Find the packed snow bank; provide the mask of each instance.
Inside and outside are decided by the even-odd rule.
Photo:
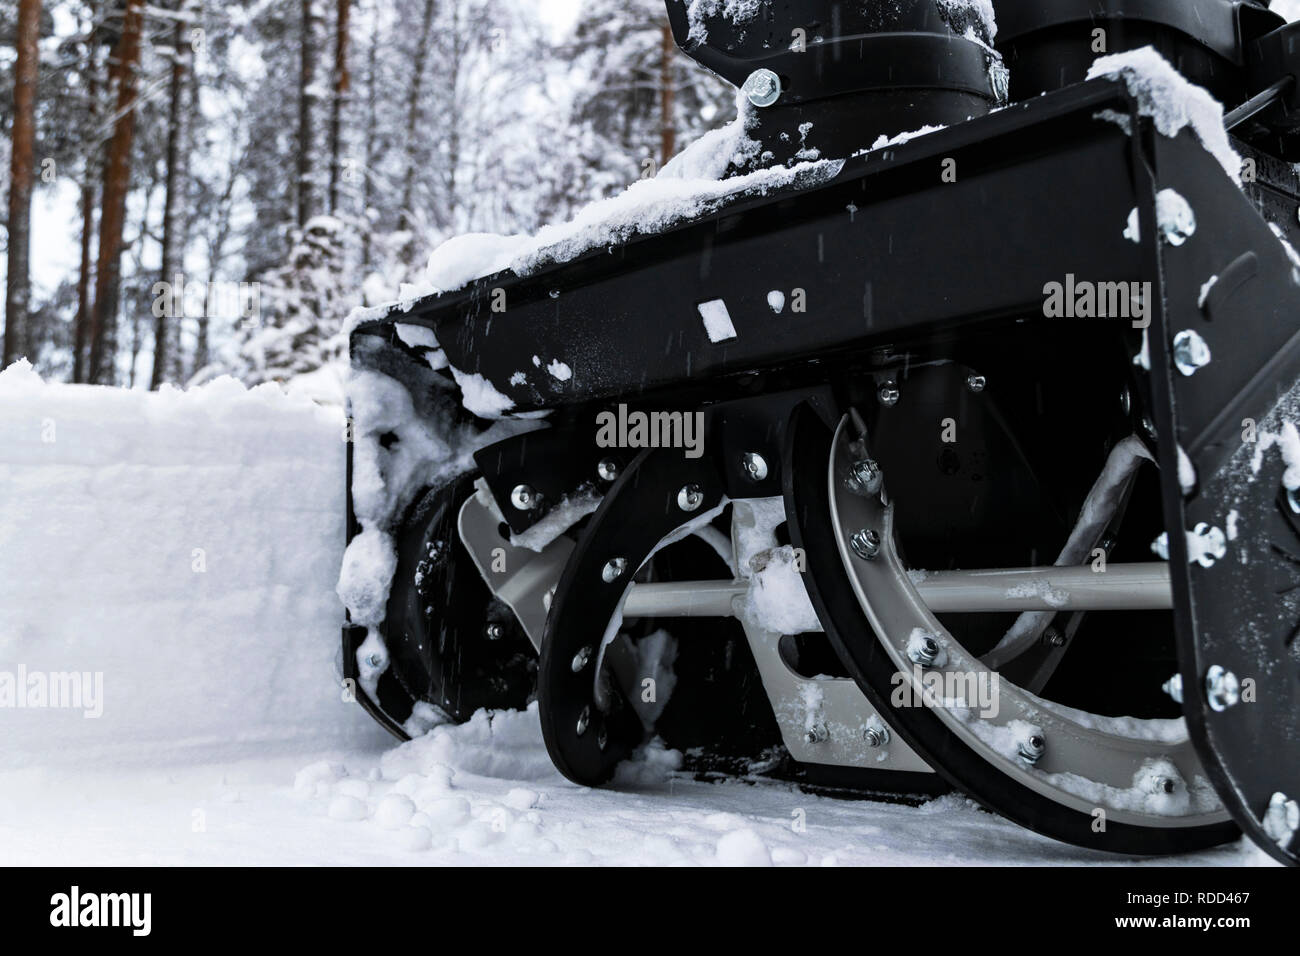
[[[71,762],[83,766],[207,757],[245,750],[295,752],[379,737],[356,705],[344,702],[336,669],[342,608],[332,590],[344,545],[344,435],[342,414],[265,385],[252,390],[227,377],[184,393],[170,388],[158,393],[44,383],[24,361],[0,373],[0,736],[0,769]]]
[[[1141,113],[1152,118],[1158,131],[1168,137],[1175,137],[1184,127],[1190,127],[1203,145],[1219,162],[1234,182],[1240,185],[1242,160],[1230,144],[1223,122],[1223,107],[1206,90],[1189,82],[1153,48],[1149,47],[1098,58],[1088,72],[1087,79],[1102,77],[1122,80],[1137,102]]]

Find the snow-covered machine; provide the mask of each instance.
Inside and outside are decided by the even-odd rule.
[[[1300,30],[1252,0],[666,0],[674,36],[685,53],[741,89],[739,117],[625,192],[533,237],[464,237],[441,246],[430,262],[431,291],[351,320],[350,542],[339,588],[349,608],[343,659],[363,705],[397,735],[536,700],[548,750],[560,772],[580,785],[605,785],[649,746],[673,748],[696,774],[756,775],[907,799],[954,787],[1007,818],[1064,842],[1129,854],[1176,853],[1249,835],[1276,858],[1295,864],[1300,843],[1300,293],[1298,157]]]

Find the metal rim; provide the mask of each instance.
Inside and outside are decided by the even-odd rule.
[[[841,558],[857,598],[895,666],[917,694],[933,676],[942,675],[950,686],[972,674],[998,686],[998,715],[990,717],[944,705],[931,708],[955,736],[1017,782],[1067,807],[1089,814],[1101,807],[1113,821],[1148,827],[1182,827],[1223,822],[1229,818],[1205,774],[1184,729],[1177,739],[1122,732],[1117,722],[1055,706],[1002,679],[950,635],[919,595],[898,555],[893,530],[893,508],[884,498],[856,495],[846,489],[842,476],[849,466],[846,416],[836,429],[827,476],[832,522],[839,532],[836,539]],[[1142,799],[1137,783],[1146,775],[1169,780],[1187,796],[1185,811],[1151,812],[1124,805],[1118,801]],[[908,648],[918,630],[926,632],[940,646],[941,659],[918,668]],[[863,561],[852,548],[852,535],[872,526],[880,533],[880,552],[870,561]],[[1048,744],[1041,756],[1029,759],[1019,738],[1038,735]],[[1154,722],[1134,721],[1131,730],[1156,730]],[[913,626],[899,628],[900,619]],[[1169,794],[1152,793],[1158,800]]]
[[[1230,822],[1203,822],[1183,817],[1164,827],[1125,823],[1108,812],[1103,829],[1093,814],[1081,812],[1042,793],[990,763],[986,747],[973,748],[928,707],[901,708],[891,700],[892,681],[900,669],[872,632],[873,628],[845,569],[839,529],[831,520],[830,491],[827,475],[836,423],[807,404],[797,411],[786,438],[786,457],[793,465],[784,476],[784,491],[793,545],[805,550],[810,571],[803,580],[834,649],[870,701],[890,722],[894,731],[957,789],[1012,821],[1051,838],[1090,849],[1142,855],[1163,855],[1213,847],[1240,837],[1240,830]]]

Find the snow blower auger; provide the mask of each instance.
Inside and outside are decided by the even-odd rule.
[[[648,181],[537,238],[447,245],[430,262],[442,292],[355,321],[352,339],[356,518],[343,584],[353,622],[345,631],[345,662],[366,706],[399,735],[480,707],[520,706],[534,689],[546,745],[557,767],[578,784],[604,785],[656,735],[695,771],[774,776],[876,794],[925,795],[950,785],[1023,826],[1071,844],[1140,855],[1218,845],[1244,831],[1274,857],[1295,864],[1300,844],[1300,280],[1294,138],[1300,128],[1299,33],[1260,3],[1219,0],[999,0],[1000,33],[963,0],[701,4],[667,1],[678,45],[747,95],[738,123],[699,142],[681,167],[717,170],[712,179]]]

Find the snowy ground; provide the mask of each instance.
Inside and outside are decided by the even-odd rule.
[[[949,796],[919,808],[814,797],[782,783],[701,783],[670,773],[660,764],[640,765],[618,791],[579,789],[558,776],[546,756],[535,712],[486,716],[397,747],[341,694],[338,681],[339,604],[333,590],[343,547],[343,445],[340,413],[265,388],[250,392],[228,380],[188,393],[153,394],[43,384],[29,370],[14,366],[0,380],[0,864],[755,864],[1132,864],[1047,841]],[[1255,849],[1239,844],[1177,861],[1226,865],[1265,862]],[[80,674],[81,699],[53,698],[59,674]]]

